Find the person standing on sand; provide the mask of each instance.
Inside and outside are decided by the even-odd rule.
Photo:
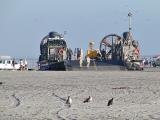
[[[80,58],[80,48],[77,48],[77,60],[81,59]]]
[[[74,60],[77,60],[77,48],[75,48],[74,53]]]
[[[83,52],[82,48],[80,48],[79,57],[79,61],[80,67],[82,67],[83,59]]]
[[[24,69],[27,70],[28,70],[28,64],[26,59],[24,59]]]
[[[70,60],[71,61],[73,53],[71,48],[67,48],[67,60]]]
[[[87,68],[89,68],[90,64],[91,56],[92,58],[93,48],[94,42],[89,42],[89,47],[87,51],[86,60],[87,64]]]
[[[73,52],[71,48],[69,48],[69,60],[73,59],[72,58]]]
[[[87,56],[86,59],[87,64],[87,68],[89,68],[90,64],[90,57]]]
[[[23,67],[23,61],[24,60],[20,59],[20,70],[23,70],[24,65]]]
[[[13,69],[15,69],[15,59],[13,59],[12,62]]]

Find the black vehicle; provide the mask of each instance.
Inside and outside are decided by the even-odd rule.
[[[67,47],[66,41],[64,40],[63,35],[60,34],[56,32],[50,32],[48,35],[43,38],[40,44],[40,51],[41,55],[39,56],[39,60],[40,70],[65,70],[64,61],[66,58],[65,52]]]

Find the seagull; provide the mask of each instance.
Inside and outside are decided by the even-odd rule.
[[[72,105],[70,104],[72,104],[72,100],[70,96],[69,95],[67,101],[66,99],[66,104]]]
[[[92,101],[92,97],[90,95],[88,98],[83,101],[83,103],[90,102]]]
[[[113,104],[113,98],[108,101],[108,105],[106,106],[109,106]]]

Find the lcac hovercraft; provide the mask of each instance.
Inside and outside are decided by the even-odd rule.
[[[132,14],[130,13],[128,14],[129,20],[129,30],[128,32],[124,32],[122,37],[116,34],[111,34],[107,35],[100,41],[100,45],[99,49],[94,50],[94,42],[90,42],[88,50],[86,55],[83,54],[82,49],[77,49],[76,52],[77,59],[68,59],[68,54],[66,54],[69,49],[68,50],[66,42],[63,37],[63,36],[55,32],[48,33],[50,34],[46,36],[45,36],[41,42],[40,48],[41,50],[41,54],[39,60],[40,66],[40,70],[74,70],[72,71],[79,70],[127,70],[143,70],[142,59],[141,61],[140,54],[140,50],[138,42],[133,39],[131,31],[131,18]]]

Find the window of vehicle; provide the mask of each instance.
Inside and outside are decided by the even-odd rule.
[[[5,64],[5,60],[2,60],[2,63]]]

